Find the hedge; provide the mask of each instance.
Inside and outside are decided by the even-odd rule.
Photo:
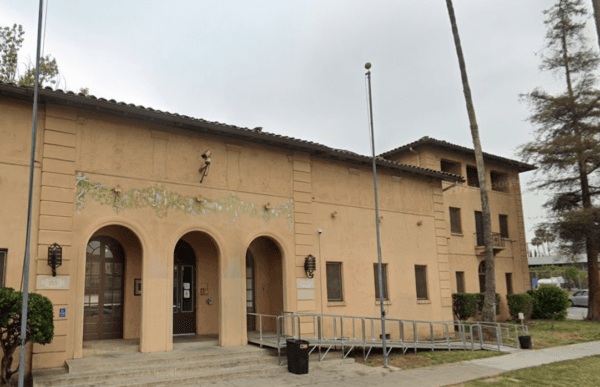
[[[456,319],[463,321],[475,316],[477,311],[481,312],[483,308],[484,297],[484,293],[476,293],[472,294],[464,293],[456,293],[452,295],[453,313]],[[496,315],[500,314],[500,310],[499,306],[500,302],[500,295],[496,293]]]
[[[566,310],[569,306],[569,298],[568,293],[558,287],[550,285],[542,285],[536,290],[526,292],[533,297],[533,318],[538,319],[543,319],[564,320],[568,314]]]
[[[530,319],[533,312],[534,299],[531,295],[527,294],[512,294],[507,295],[507,299],[510,315],[517,321],[519,313],[523,313],[525,319]]]

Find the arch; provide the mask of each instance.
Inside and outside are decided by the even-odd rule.
[[[139,225],[126,219],[110,217],[98,220],[90,225],[83,234],[85,239],[78,243],[75,250],[78,257],[77,261],[84,263],[77,265],[76,297],[77,301],[74,308],[75,323],[74,352],[74,358],[83,357],[84,321],[85,282],[86,274],[86,254],[88,242],[94,237],[103,236],[114,238],[123,247],[125,258],[125,271],[129,262],[129,269],[133,268],[131,264],[135,262],[139,265],[140,277],[135,278],[143,278],[143,266],[144,258],[149,250],[147,237]],[[140,338],[140,344],[143,340],[143,319],[140,313],[136,314],[131,308],[124,307],[123,338]],[[141,297],[133,298],[133,280],[130,273],[125,273],[123,290],[124,296],[124,305],[129,306],[139,303],[139,310],[144,299],[143,292]],[[135,316],[135,322],[128,321]],[[118,230],[124,231],[119,234]]]
[[[221,307],[219,300],[221,295],[220,278],[221,255],[218,243],[211,234],[197,228],[188,228],[176,241],[173,252],[173,257],[169,262],[170,270],[173,274],[170,278],[170,292],[173,303],[170,313],[171,319],[171,344],[173,335],[184,334],[194,334],[206,336],[218,336],[221,329],[220,311]]]
[[[84,326],[83,330],[84,340],[116,339],[123,338],[124,293],[123,295],[125,271],[125,252],[121,244],[113,237],[102,235],[91,237],[86,247],[84,313]]]
[[[265,235],[258,235],[248,245],[245,252],[246,271],[245,284],[246,295],[245,299],[246,329],[248,335],[257,329],[256,317],[252,313],[271,315],[281,315],[285,308],[285,266],[284,251],[280,242],[271,236]],[[262,324],[263,331],[276,331],[276,320],[268,319],[263,319]]]

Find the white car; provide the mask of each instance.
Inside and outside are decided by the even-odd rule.
[[[588,290],[581,290],[573,293],[573,295],[569,297],[569,300],[572,306],[588,307],[588,302],[589,294]]]

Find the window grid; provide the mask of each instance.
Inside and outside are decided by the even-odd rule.
[[[327,289],[327,293],[328,301],[343,301],[342,273],[342,263],[338,262],[327,262],[326,265]]]
[[[426,266],[415,265],[416,288],[417,300],[428,300],[427,289],[426,270]]]
[[[456,273],[457,293],[461,294],[464,293],[465,293],[464,278],[464,272],[457,271]]]
[[[459,208],[450,207],[449,210],[450,214],[451,232],[451,233],[456,234],[462,234],[462,232],[460,210]]]
[[[6,269],[7,251],[5,250],[0,250],[0,287],[5,287],[5,277]]]
[[[509,238],[508,225],[508,216],[506,215],[499,215],[499,217],[500,233],[502,238]]]

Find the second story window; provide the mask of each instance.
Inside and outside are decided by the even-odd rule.
[[[508,176],[506,173],[502,173],[494,171],[490,171],[490,175],[492,190],[496,191],[505,192],[509,192],[509,181]]]
[[[461,176],[462,175],[461,168],[461,164],[457,162],[454,162],[442,159],[440,162],[440,168],[442,172],[450,173],[453,174]]]
[[[467,169],[467,182],[468,186],[475,187],[480,187],[480,185],[478,175],[477,167],[472,166],[468,165],[466,171]]]
[[[450,215],[451,233],[454,234],[462,234],[461,220],[460,213],[460,209],[458,208],[450,207],[449,210]]]
[[[502,238],[509,238],[508,225],[508,216],[506,215],[499,215],[500,234]]]

